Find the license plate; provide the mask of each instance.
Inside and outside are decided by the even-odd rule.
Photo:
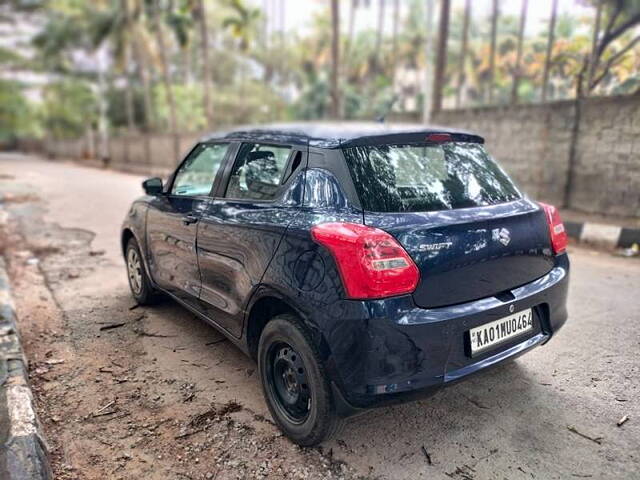
[[[531,308],[530,308],[482,325],[474,328],[469,331],[470,337],[471,355],[473,356],[477,354],[529,331],[533,330],[533,313]]]

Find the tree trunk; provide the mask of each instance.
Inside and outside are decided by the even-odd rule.
[[[356,13],[358,6],[358,0],[351,0],[350,5],[349,23],[348,30],[348,35],[345,47],[345,61],[349,56],[354,36],[355,28]]]
[[[381,58],[382,43],[384,30],[385,0],[379,0],[378,20],[377,29],[374,57],[375,59],[375,70],[377,74],[382,70],[381,65],[382,65]]]
[[[495,70],[496,52],[497,36],[497,26],[499,14],[499,7],[498,0],[493,0],[491,23],[490,60],[489,71],[487,83],[488,83],[488,101],[490,105],[493,101]]]
[[[424,56],[425,66],[424,71],[423,100],[423,116],[422,114],[423,123],[428,124],[431,118],[431,105],[433,94],[433,77],[430,68],[432,56],[433,30],[433,19],[434,15],[433,0],[426,0],[425,11],[425,24],[426,28],[424,48]]]
[[[98,76],[98,95],[97,95],[99,115],[98,120],[99,144],[99,156],[104,166],[107,166],[109,161],[109,129],[107,113],[108,107],[107,96],[107,87],[105,75],[106,65],[105,67],[106,59],[105,61],[106,54],[104,47],[97,52]]]
[[[392,38],[392,65],[394,76],[395,78],[395,72],[397,67],[398,49],[398,36],[400,17],[400,9],[399,0],[394,0],[393,7],[393,15]]]
[[[517,45],[516,62],[514,67],[512,88],[511,95],[511,103],[515,105],[518,101],[518,90],[521,73],[521,68],[523,45],[527,14],[528,6],[528,0],[522,0],[519,30],[518,34]]]
[[[340,114],[340,102],[339,83],[340,51],[339,47],[340,35],[339,0],[331,0],[332,37],[331,51],[332,55],[331,86],[331,97],[332,101],[331,106],[331,114],[333,118],[338,118]]]
[[[155,25],[156,37],[158,43],[162,77],[169,107],[169,125],[171,133],[173,137],[174,157],[176,162],[178,162],[180,153],[179,138],[177,128],[177,116],[176,105],[171,82],[171,76],[169,70],[165,38],[159,16],[158,6],[154,4],[153,13],[153,20]]]
[[[131,60],[131,48],[132,38],[126,38],[124,43],[123,50],[124,73],[126,86],[125,91],[126,114],[127,118],[128,134],[130,135],[134,132],[135,124],[133,89],[129,67]],[[127,0],[121,0],[121,6],[125,20],[124,20],[127,31],[131,31],[129,9]]]
[[[205,114],[208,128],[213,127],[213,112],[211,92],[211,66],[209,52],[209,35],[205,8],[203,0],[198,0],[197,5],[197,19],[200,32],[203,67],[203,94]]]
[[[598,59],[596,52],[597,52],[598,38],[600,33],[600,29],[602,14],[602,0],[597,0],[596,15],[592,39],[592,47],[589,62],[589,66],[587,78],[587,83],[586,94],[589,95],[597,66],[596,64]]]
[[[555,29],[557,14],[558,0],[552,0],[552,6],[548,38],[545,60],[543,75],[542,94],[542,102],[546,101],[548,96],[548,87],[551,63],[552,59],[552,51],[554,43]]]
[[[448,32],[450,8],[450,0],[441,0],[441,7],[436,62],[435,69],[433,93],[432,110],[433,114],[440,112],[442,108],[442,102],[447,58],[447,50]]]
[[[461,102],[462,90],[466,80],[465,65],[468,48],[468,38],[471,9],[471,0],[466,0],[465,5],[463,25],[461,53],[460,56],[458,72],[458,83],[456,93],[456,108],[460,108]]]

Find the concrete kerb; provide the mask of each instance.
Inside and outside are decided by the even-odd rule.
[[[626,248],[631,247],[634,243],[640,245],[640,228],[629,228],[620,226],[586,222],[565,221],[564,224],[569,237],[583,243],[609,248]]]
[[[28,364],[22,348],[16,322],[16,315],[4,259],[0,256],[0,478],[7,480],[48,480],[52,478],[47,444],[35,412],[33,397],[28,380]]]

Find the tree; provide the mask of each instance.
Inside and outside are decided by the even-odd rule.
[[[359,0],[350,0],[350,6],[349,21],[347,38],[344,53],[345,60],[349,59],[349,56],[354,37],[356,15],[359,5]]]
[[[27,100],[23,94],[21,86],[16,82],[0,79],[0,144],[12,142],[24,135],[31,133],[33,122],[32,110]]]
[[[426,31],[424,43],[424,74],[423,97],[423,108],[422,117],[423,123],[428,124],[431,118],[432,108],[432,103],[434,95],[433,88],[433,77],[430,70],[432,51],[433,25],[433,18],[434,14],[433,7],[433,0],[426,0],[425,17],[425,27]]]
[[[164,34],[163,25],[161,18],[162,13],[160,9],[159,0],[152,0],[150,6],[150,12],[151,20],[155,33],[158,46],[162,80],[164,85],[167,100],[169,107],[169,123],[170,131],[173,137],[173,148],[174,158],[178,161],[180,153],[180,145],[179,134],[177,124],[177,116],[176,105],[172,85],[171,74],[169,68],[167,45]]]
[[[400,19],[400,4],[399,0],[394,0],[393,7],[393,13],[392,36],[392,65],[394,75],[397,66],[398,48],[398,34]]]
[[[546,51],[543,75],[542,92],[542,102],[546,101],[548,96],[548,87],[552,58],[552,54],[557,16],[558,0],[552,0],[551,14],[549,27],[547,47]]]
[[[203,0],[196,0],[192,2],[192,12],[195,20],[198,24],[200,32],[200,37],[203,67],[202,84],[203,82],[203,96],[205,113],[208,127],[211,128],[213,125],[213,114],[211,92],[211,67],[209,51],[209,34],[205,6]]]
[[[340,48],[339,44],[340,40],[340,5],[339,0],[331,0],[331,60],[331,97],[332,101],[331,106],[331,113],[334,118],[338,118],[340,115],[340,100],[339,81],[340,59]]]
[[[489,103],[493,103],[493,98],[495,79],[496,48],[497,38],[497,28],[499,13],[499,7],[498,0],[493,0],[492,4],[491,27],[491,35],[490,46],[489,61],[488,86],[488,99]]]
[[[448,32],[450,9],[450,0],[441,0],[440,20],[439,29],[436,61],[434,79],[432,109],[433,113],[438,113],[442,108],[442,101],[445,77],[445,73],[447,60],[447,50]]]
[[[384,34],[385,3],[385,0],[379,0],[378,16],[378,20],[376,34],[376,44],[374,54],[374,69],[377,73],[381,70],[382,60],[381,62],[382,50],[382,42]]]
[[[518,32],[517,47],[516,59],[514,67],[512,88],[511,95],[511,103],[514,104],[518,102],[518,89],[521,76],[522,60],[524,37],[528,7],[528,0],[522,0],[519,28]]]
[[[631,49],[640,42],[640,35],[634,35],[627,41],[625,46],[619,47],[616,52],[611,51],[611,45],[629,32],[633,32],[634,28],[640,24],[640,0],[596,0],[598,11],[603,10],[597,15],[596,24],[596,32],[594,33],[595,47],[592,52],[588,78],[587,92],[592,92],[610,73],[611,68],[618,64]],[[603,32],[599,33],[600,15],[605,16],[605,26]]]
[[[458,70],[458,82],[456,92],[456,108],[460,108],[462,91],[465,81],[465,61],[467,56],[468,44],[469,25],[471,12],[471,0],[466,0],[465,3],[462,37],[462,43],[460,56]]]

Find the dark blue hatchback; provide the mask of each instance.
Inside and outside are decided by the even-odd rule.
[[[301,445],[314,445],[335,433],[347,416],[369,408],[431,394],[448,384],[547,342],[566,320],[569,261],[566,253],[567,237],[556,208],[527,199],[484,150],[482,137],[455,130],[417,126],[400,128],[379,124],[299,124],[263,126],[213,134],[196,145],[165,184],[156,177],[143,183],[147,195],[134,202],[122,228],[122,246],[133,296],[140,304],[150,303],[159,291],[169,295],[216,328],[257,361],[266,401],[275,421],[290,439]]]

